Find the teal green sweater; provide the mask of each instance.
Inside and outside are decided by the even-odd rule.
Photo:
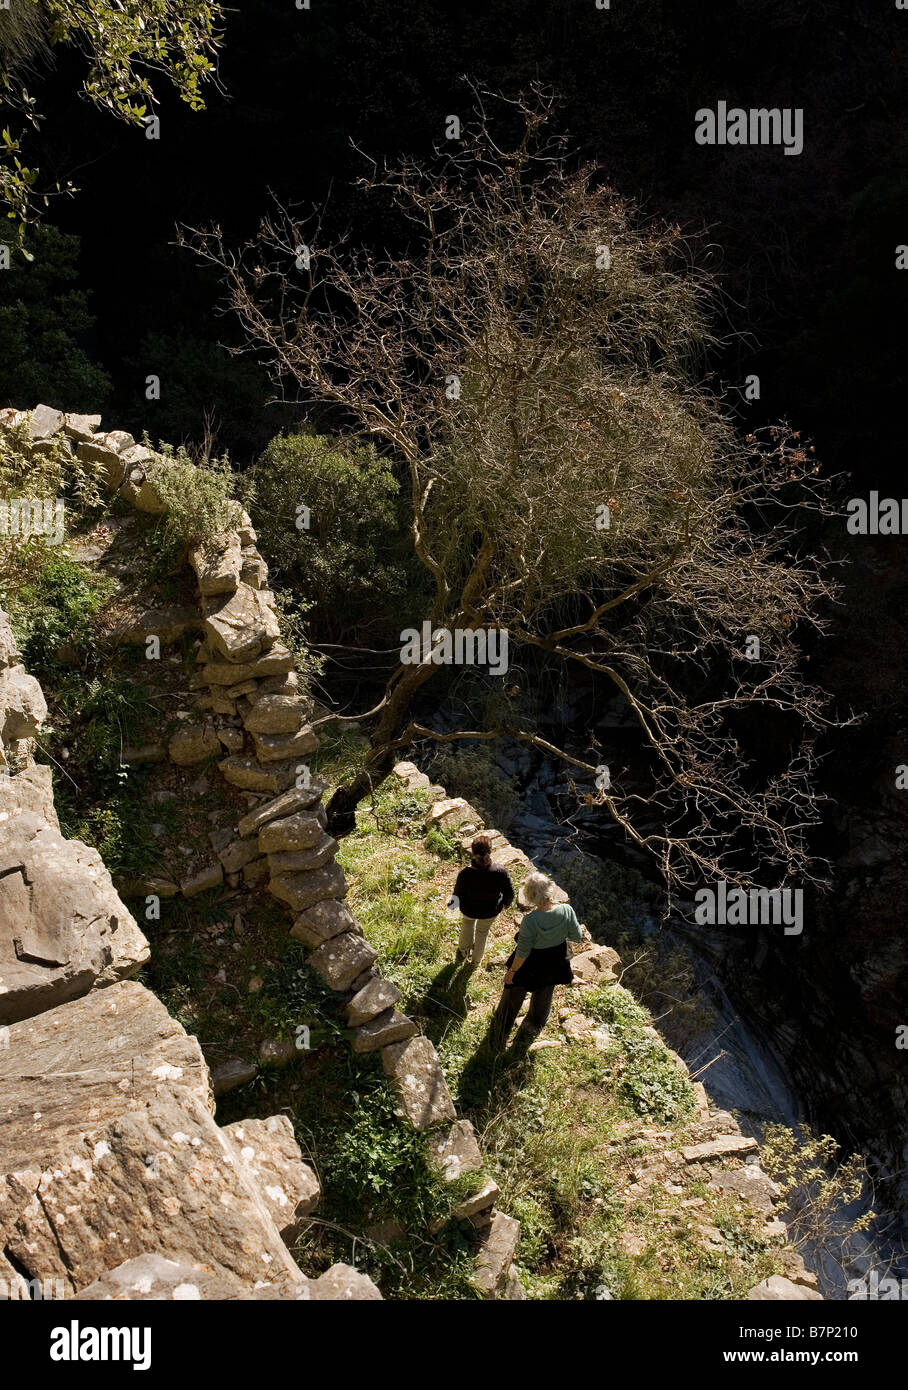
[[[571,904],[563,903],[546,910],[536,909],[527,913],[522,920],[517,939],[516,954],[519,959],[526,959],[533,948],[544,949],[559,945],[567,939],[576,942],[581,942],[580,925]]]

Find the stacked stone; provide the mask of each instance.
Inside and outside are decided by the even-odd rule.
[[[326,831],[322,780],[311,776],[303,760],[319,746],[312,724],[313,703],[302,689],[289,652],[281,644],[263,560],[249,519],[244,512],[238,526],[189,556],[197,577],[206,633],[194,685],[205,692],[199,706],[220,720],[211,726],[211,736],[224,739],[225,729],[243,728],[242,740],[219,765],[227,780],[249,792],[269,794],[238,822],[235,834],[218,851],[221,867],[228,874],[241,870],[247,882],[267,878],[267,890],[294,914],[290,936],[309,948],[308,963],[329,988],[345,996],[345,1014],[356,1053],[381,1052],[382,1066],[397,1094],[399,1114],[429,1136],[430,1153],[456,1151],[459,1164],[441,1163],[448,1177],[481,1170],[482,1160],[469,1122],[458,1120],[437,1052],[411,1019],[398,1010],[399,990],[375,969],[376,955],[346,903],[347,883],[336,858],[338,844]],[[470,1219],[484,1238],[476,1285],[486,1297],[523,1297],[511,1267],[521,1226],[493,1209],[500,1189],[488,1179],[452,1212],[454,1219]],[[195,742],[201,754],[203,729],[182,730],[170,747],[172,758]],[[234,1085],[249,1074],[240,1062],[234,1062]],[[203,886],[217,880],[217,870],[211,870]]]

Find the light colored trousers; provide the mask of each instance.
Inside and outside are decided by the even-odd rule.
[[[486,919],[471,919],[462,915],[459,942],[459,949],[464,958],[474,964],[478,964],[481,960],[485,950],[490,929],[496,919],[494,917]]]

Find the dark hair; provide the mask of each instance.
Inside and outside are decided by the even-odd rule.
[[[490,860],[492,851],[491,842],[487,836],[478,836],[473,841],[471,847],[471,852],[473,859],[484,862]]]

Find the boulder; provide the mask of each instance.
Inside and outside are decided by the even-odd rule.
[[[310,1297],[322,1301],[346,1301],[381,1300],[381,1294],[370,1278],[354,1268],[345,1264],[340,1263],[334,1265],[324,1274],[310,1285]]]
[[[340,992],[347,990],[355,979],[377,959],[377,953],[361,936],[347,932],[335,936],[313,951],[308,958],[308,963],[330,989]]]
[[[117,447],[109,436],[97,436],[92,440],[79,443],[76,451],[77,457],[82,463],[94,465],[98,468],[107,491],[115,492],[124,484],[127,470]]]
[[[619,954],[610,947],[596,945],[571,957],[571,969],[576,981],[583,984],[599,984],[604,982],[617,980],[621,964]]]
[[[242,553],[241,568],[241,581],[255,589],[266,589],[268,582],[268,567],[262,556],[256,551],[247,552],[245,546]]]
[[[340,866],[335,862],[326,867],[306,873],[282,873],[271,877],[268,882],[268,891],[280,901],[284,902],[295,913],[301,913],[321,900],[342,898],[347,892],[346,879]]]
[[[328,899],[319,901],[300,914],[296,919],[290,933],[290,937],[310,947],[315,948],[343,932],[362,934],[348,907],[342,901]]]
[[[295,734],[301,727],[311,708],[311,701],[297,694],[264,694],[259,697],[244,721],[245,729],[254,734]]]
[[[284,1114],[241,1121],[223,1127],[222,1133],[229,1138],[239,1161],[244,1164],[252,1180],[262,1194],[273,1219],[285,1243],[290,1244],[301,1231],[304,1217],[310,1213],[317,1204],[320,1194],[319,1182],[311,1167],[302,1160],[289,1118]]]
[[[392,1044],[382,1049],[383,1067],[398,1095],[404,1113],[417,1130],[422,1130],[457,1117],[436,1050],[430,1040],[423,1036],[416,1036],[406,1041]]]
[[[239,582],[234,592],[211,608],[205,619],[205,629],[211,649],[233,663],[252,662],[263,650],[267,650],[280,635],[278,619],[273,609],[262,597],[262,591]]]
[[[178,729],[170,741],[168,748],[170,759],[179,766],[191,766],[221,753],[222,746],[216,730],[212,724],[202,725],[190,724]]]
[[[242,837],[253,835],[269,822],[289,816],[315,805],[325,788],[324,782],[319,778],[313,778],[310,785],[304,788],[294,787],[281,795],[257,807],[241,819],[237,827],[238,834]]]
[[[217,1127],[206,1103],[189,1091],[172,1092],[96,1128],[73,1147],[57,1154],[43,1172],[35,1165],[7,1177],[0,1243],[18,1269],[65,1279],[67,1290],[75,1292],[124,1262],[153,1250],[168,1259],[200,1265],[215,1275],[236,1278],[247,1287],[274,1278],[302,1279],[273,1221],[266,1201],[244,1163],[237,1160],[232,1143]]]
[[[258,846],[261,853],[266,854],[313,849],[322,841],[323,831],[316,814],[310,811],[299,811],[290,815],[268,821],[258,832]]]
[[[211,1272],[188,1262],[169,1259],[157,1253],[144,1253],[106,1271],[90,1284],[76,1292],[75,1298],[80,1301],[198,1301],[238,1299],[243,1296],[244,1286],[231,1276]]]
[[[15,741],[35,738],[47,716],[47,707],[41,687],[37,680],[28,674],[23,665],[10,665],[0,672],[0,739],[7,745]]]
[[[234,532],[227,532],[205,544],[194,547],[190,552],[189,561],[197,576],[199,591],[203,596],[234,593],[240,583],[241,553],[239,536]]]
[[[354,995],[346,1007],[346,1018],[348,1026],[356,1027],[367,1022],[391,1008],[397,1003],[400,997],[400,991],[396,985],[380,977],[376,977]]]
[[[18,651],[15,639],[8,616],[0,608],[0,672],[4,671],[9,667],[18,664]]]
[[[103,1127],[111,1120],[151,1101],[189,1091],[210,1107],[208,1072],[198,1041],[187,1033],[156,996],[137,982],[123,981],[9,1026],[8,1047],[0,1050],[0,1174],[49,1163],[57,1151],[76,1146],[86,1134]]]
[[[15,1022],[84,994],[94,986],[105,986],[132,975],[149,959],[149,945],[115,890],[98,852],[78,841],[64,840],[58,829],[33,812],[20,813],[4,824],[3,874],[0,878],[0,1023]]]

